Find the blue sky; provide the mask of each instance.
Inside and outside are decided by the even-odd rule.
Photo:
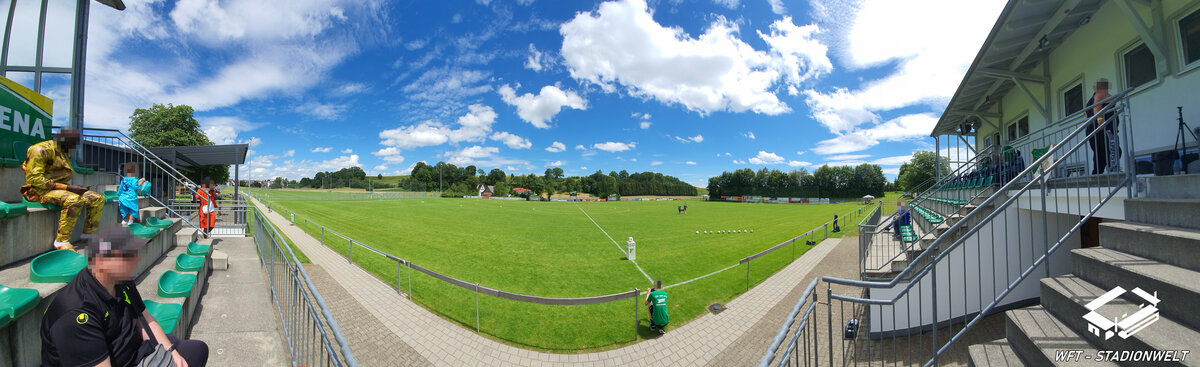
[[[585,175],[598,170],[660,171],[701,186],[714,174],[739,168],[813,169],[822,164],[880,163],[890,178],[915,149],[933,149],[929,133],[1003,6],[1002,0],[826,1],[742,0],[487,1],[270,0],[252,1],[181,0],[176,2],[127,0],[124,13],[93,3],[88,54],[85,125],[125,129],[132,109],[156,103],[190,104],[209,137],[218,143],[250,142],[252,178],[301,177],[357,164],[371,174],[403,174],[418,161],[467,164],[514,173],[540,173],[549,167],[562,167],[568,175]],[[67,80],[46,79],[43,92],[57,101],[56,121],[66,118]],[[69,60],[69,47],[50,46],[46,60]],[[70,4],[51,6],[50,15],[70,13]],[[32,77],[10,72],[10,78],[27,84]],[[70,40],[52,26],[48,38]]]

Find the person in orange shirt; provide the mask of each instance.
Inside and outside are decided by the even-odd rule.
[[[215,200],[216,198],[211,187],[212,183],[211,179],[204,179],[202,188],[197,188],[194,193],[194,197],[193,201],[199,203],[198,216],[199,221],[197,224],[204,232],[204,237],[207,238],[215,225],[216,207]]]

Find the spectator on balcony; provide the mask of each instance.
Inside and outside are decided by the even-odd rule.
[[[1108,102],[1097,104],[1110,96],[1108,80],[1101,78],[1095,83],[1095,91],[1085,108],[1085,113],[1089,120],[1095,122],[1087,124],[1086,133],[1090,135],[1105,122],[1110,122],[1103,127],[1103,131],[1099,132],[1092,136],[1088,143],[1093,153],[1093,165],[1092,174],[1103,174],[1112,162],[1114,165],[1123,153],[1119,147],[1116,131],[1119,123],[1118,117],[1114,110],[1108,110],[1100,117],[1094,117],[1108,106]],[[1117,166],[1111,167],[1115,170]]]
[[[116,226],[103,229],[90,242],[88,267],[82,270],[58,293],[45,310],[41,320],[42,366],[133,366],[151,353],[159,343],[168,349],[174,347],[171,353],[175,367],[204,367],[208,358],[208,345],[199,340],[181,340],[166,334],[154,316],[147,311],[144,302],[132,280],[135,267],[140,259],[139,250],[149,239],[135,238],[125,229]]]
[[[32,145],[27,151],[27,157],[22,166],[25,176],[25,184],[19,189],[22,195],[27,201],[56,205],[62,207],[53,245],[55,249],[75,249],[69,241],[82,208],[87,206],[87,215],[81,239],[89,239],[98,227],[105,200],[103,195],[90,190],[86,187],[69,183],[74,174],[71,158],[71,154],[80,141],[80,133],[77,129],[63,128],[49,140]]]
[[[897,202],[897,207],[892,224],[895,240],[901,240],[901,227],[911,225],[911,215],[904,202],[902,200]]]

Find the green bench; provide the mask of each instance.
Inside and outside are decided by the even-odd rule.
[[[154,217],[150,217],[145,220],[147,226],[156,228],[160,229],[165,229],[169,227],[175,223],[168,220],[165,220]]]
[[[0,202],[0,219],[6,219],[16,217],[27,213],[27,208],[25,204],[8,203]]]
[[[118,192],[113,190],[107,190],[103,192],[104,198],[105,196],[105,201],[109,203],[117,201],[119,198]]]
[[[182,272],[196,272],[200,271],[204,263],[205,259],[203,256],[190,255],[185,253],[181,253],[176,258],[176,270]]]
[[[0,285],[0,329],[2,329],[15,320],[36,307],[40,299],[38,291],[34,289],[18,288],[11,288],[6,286]]]
[[[187,246],[187,254],[194,256],[204,256],[208,254],[211,249],[211,245],[204,245],[193,242],[190,242]]]
[[[178,298],[187,297],[190,293],[198,277],[194,274],[188,273],[182,273],[172,270],[167,270],[158,278],[158,295],[163,298]]]
[[[149,312],[160,325],[166,334],[171,334],[178,323],[182,310],[182,305],[173,303],[163,303],[147,300],[144,303],[146,307],[146,311]]]
[[[61,209],[61,207],[57,205],[48,203],[31,202],[22,197],[22,204],[29,208],[37,208],[44,209],[52,211],[56,211]]]
[[[916,234],[911,225],[903,225],[900,227],[901,233],[901,237],[903,242],[915,242],[917,238]]]
[[[128,228],[133,236],[139,238],[151,238],[155,236],[160,230],[159,228],[150,226],[145,226],[141,224],[137,223],[131,223]]]
[[[12,158],[0,158],[0,167],[7,167],[12,168],[19,167],[22,163],[22,161]]]
[[[73,279],[75,275],[87,266],[87,258],[83,255],[71,250],[63,249],[48,252],[38,256],[31,262],[30,271],[30,281],[36,283],[66,283]]]

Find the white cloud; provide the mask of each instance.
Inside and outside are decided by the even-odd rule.
[[[392,129],[384,130],[379,133],[382,145],[406,149],[437,145],[449,142],[453,143],[466,142],[483,142],[492,130],[492,126],[498,116],[491,107],[477,104],[469,106],[469,112],[460,117],[457,121],[458,129],[453,129],[435,121],[426,121],[416,125],[404,126]]]
[[[629,150],[635,148],[636,144],[635,142],[626,143],[620,142],[605,142],[603,143],[598,143],[593,145],[593,148],[606,151],[611,153],[624,151]]]
[[[447,152],[443,155],[448,158],[448,163],[458,165],[474,164],[477,158],[485,158],[490,157],[499,151],[499,148],[494,147],[472,146],[457,151]]]
[[[727,152],[725,152],[724,155],[727,156],[732,156],[731,153]]]
[[[293,108],[296,112],[312,116],[316,118],[327,120],[339,120],[348,108],[348,106],[343,104],[323,103],[315,102],[308,102]]]
[[[771,164],[778,164],[784,162],[784,158],[774,153],[770,153],[763,151],[759,151],[757,155],[748,159],[749,163],[754,164],[762,165]]]
[[[812,151],[823,155],[849,153],[864,150],[876,145],[881,141],[897,141],[918,140],[927,136],[939,119],[930,113],[904,115],[866,129],[857,129],[830,139],[819,142]]]
[[[803,151],[799,151],[798,150],[797,155],[803,155],[807,152]]]
[[[376,166],[371,170],[376,171],[384,171],[388,169],[388,166],[384,164],[381,164]]]
[[[255,137],[251,137],[248,139],[241,142],[246,144],[250,147],[255,147],[261,144],[262,142],[261,138]]]
[[[783,0],[767,0],[770,5],[772,9],[772,12],[778,15],[783,15],[787,13],[787,10],[783,3]]]
[[[239,142],[238,135],[242,132],[253,130],[264,124],[250,122],[237,117],[225,116],[218,116],[216,117],[201,117],[197,118],[202,130],[209,139],[215,144],[221,145],[226,144],[234,144]],[[121,128],[128,128],[126,126]],[[258,138],[251,138],[252,140]]]
[[[792,160],[794,161],[789,161],[788,160],[787,165],[793,167],[805,167],[810,166],[813,164],[812,163],[804,161],[798,161]]]
[[[551,152],[561,152],[566,150],[566,146],[562,143],[557,141],[554,141],[549,147],[545,148],[546,151]]]
[[[740,0],[713,0],[713,2],[717,4],[725,7],[730,9],[734,9],[737,8],[740,3]]]
[[[735,159],[732,162],[735,164],[744,165],[748,162],[745,161],[742,161]]]
[[[883,166],[898,166],[904,164],[912,159],[912,155],[905,155],[888,157],[880,158],[875,160],[870,163]]]
[[[406,158],[400,155],[400,149],[393,147],[387,147],[372,153],[374,155],[378,157],[387,163],[392,164],[398,164],[402,163]]]
[[[896,65],[889,74],[879,79],[867,80],[855,89],[836,87],[828,91],[805,90],[806,101],[812,112],[812,117],[835,133],[843,133],[862,124],[881,120],[877,113],[915,105],[925,105],[940,111],[953,94],[1004,4],[1002,0],[975,1],[927,0],[900,2],[885,0],[868,0],[857,3],[811,1],[818,22],[835,33],[835,53],[851,68],[861,69],[886,65]],[[909,20],[901,27],[895,27],[895,19]],[[949,18],[944,14],[959,14]],[[928,9],[940,9],[930,13]]]
[[[349,148],[347,148],[340,151],[343,154],[348,154],[353,153],[353,149]]]
[[[825,157],[825,159],[837,161],[846,160],[858,160],[872,156],[868,154],[842,154],[840,155],[834,155]]]
[[[525,68],[535,71],[542,71],[551,60],[544,53],[540,51],[530,42],[529,47],[530,55],[526,57]]]
[[[525,121],[538,128],[545,129],[549,128],[548,122],[565,107],[581,110],[587,110],[587,101],[572,91],[564,91],[557,86],[553,85],[544,86],[536,96],[531,93],[527,93],[517,96],[515,88],[505,85],[500,87],[498,91],[505,103],[516,107],[519,116]]]
[[[575,145],[574,149],[579,150],[584,150],[588,149],[583,145],[581,144],[576,146]]]
[[[757,138],[756,137],[754,133],[749,131],[742,134],[742,135],[748,138],[753,140]]]
[[[884,168],[883,167],[882,172],[887,175],[898,175],[899,171],[899,167],[894,167],[896,168]]]
[[[719,16],[698,36],[693,36],[676,27],[666,27],[656,22],[644,0],[622,0],[602,3],[597,11],[578,13],[575,18],[559,27],[563,40],[561,54],[572,77],[600,86],[606,92],[615,92],[620,85],[627,94],[644,98],[652,98],[667,104],[677,103],[705,115],[715,111],[752,112],[774,115],[791,111],[772,91],[780,84],[795,89],[806,78],[830,72],[831,65],[823,47],[810,39],[820,30],[814,25],[796,27],[788,17],[771,24],[771,35],[758,34],[771,47],[766,51],[757,50],[739,38],[739,23]]]
[[[557,161],[550,162],[546,164],[546,167],[557,167],[562,166],[566,164],[566,162],[561,160],[557,160]]]
[[[685,164],[688,165],[696,165],[697,163],[693,161],[686,161]]]
[[[663,162],[661,161],[653,161],[649,164],[652,166],[657,166],[663,164]]]
[[[529,140],[507,132],[497,132],[490,137],[491,140],[501,142],[511,149],[528,149],[533,145]]]
[[[315,147],[310,150],[310,152],[324,153],[332,151],[333,147]]]
[[[651,122],[647,121],[641,121],[639,125],[641,129],[643,129],[644,130],[649,128],[652,124]]]
[[[685,137],[687,138],[677,136],[673,136],[673,138],[682,143],[687,143],[694,142],[698,143],[703,141],[704,139],[702,135],[698,134],[698,135],[691,137]]]

